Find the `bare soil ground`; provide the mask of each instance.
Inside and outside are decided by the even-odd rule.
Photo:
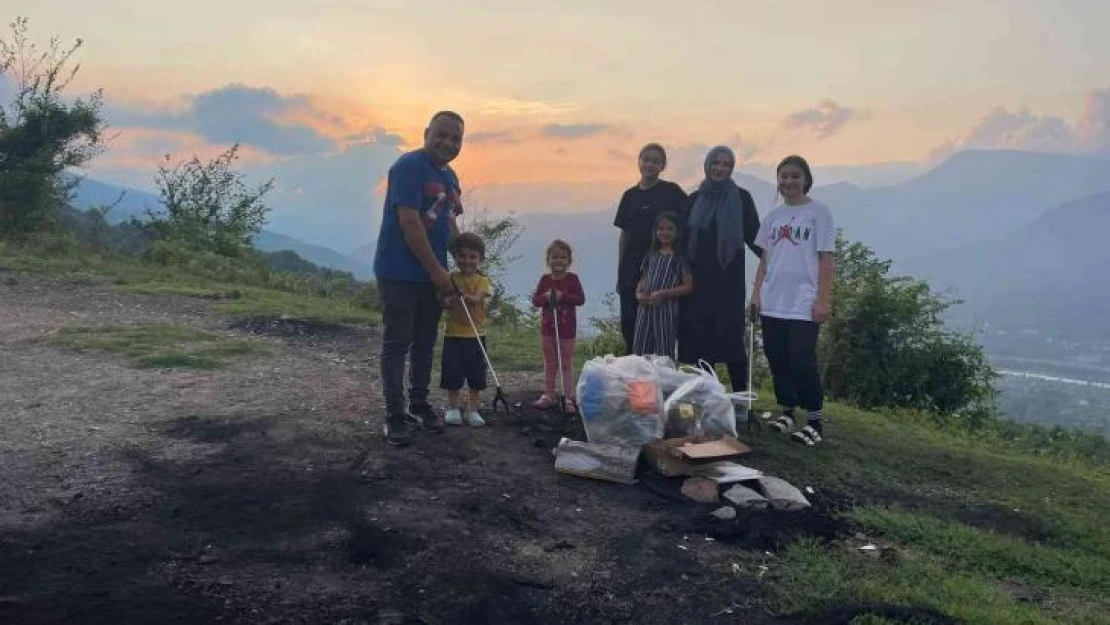
[[[122,294],[105,285],[71,285],[41,277],[0,285],[0,616],[0,622],[23,623],[559,623],[786,623],[771,616],[754,576],[736,573],[733,563],[777,549],[801,533],[831,539],[838,531],[820,498],[815,510],[786,517],[768,513],[724,527],[706,521],[708,509],[679,499],[675,482],[646,478],[637,486],[623,486],[556,474],[550,446],[577,427],[551,414],[493,415],[486,429],[454,428],[443,434],[421,434],[410,449],[389,449],[382,438],[375,330],[283,320],[233,319],[209,313],[203,299]],[[235,336],[255,336],[272,344],[268,356],[251,356],[219,371],[138,370],[111,354],[71,352],[48,342],[59,327],[168,322]],[[533,375],[502,373],[512,403],[534,399],[539,383]]]

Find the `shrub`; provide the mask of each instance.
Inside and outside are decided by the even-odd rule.
[[[872,250],[859,243],[850,243],[838,232],[837,243],[837,272],[832,295],[833,314],[822,333],[819,347],[823,381],[828,395],[866,408],[888,407],[924,410],[946,418],[958,418],[975,426],[994,417],[994,373],[981,347],[968,336],[948,331],[943,324],[942,312],[958,302],[935,295],[925,281],[889,275],[891,262],[877,259]]]

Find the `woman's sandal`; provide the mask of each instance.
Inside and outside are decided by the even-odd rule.
[[[567,406],[565,414],[569,416],[574,416],[579,414],[579,409],[577,404],[575,400],[567,398],[565,401]]]
[[[779,418],[774,420],[769,423],[770,427],[775,429],[784,434],[793,429],[794,425],[794,420],[790,417],[786,415],[781,415]]]
[[[549,394],[544,393],[540,398],[533,402],[532,407],[538,409],[542,410],[546,410],[552,408],[555,404],[553,399]]]
[[[808,425],[791,434],[791,439],[797,442],[812,446],[822,441],[821,435],[812,426]]]

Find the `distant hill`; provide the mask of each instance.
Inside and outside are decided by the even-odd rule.
[[[372,271],[373,261],[376,250],[376,240],[371,242],[358,248],[349,254],[348,257],[351,261],[366,267]]]
[[[1104,158],[998,150],[977,150],[957,153],[936,167],[900,185],[869,189],[845,182],[816,186],[810,195],[830,205],[838,225],[848,236],[873,248],[879,256],[895,260],[895,272],[914,274],[933,268],[921,258],[943,257],[951,250],[998,241],[1062,203],[1110,191],[1110,160]],[[521,257],[509,278],[510,292],[524,293],[531,289],[543,266],[543,248],[554,237],[566,238],[576,249],[576,264],[591,304],[598,304],[603,294],[612,290],[615,278],[617,230],[611,225],[618,197],[614,197],[612,207],[590,212],[525,214],[519,217],[527,229],[515,251]],[[761,217],[769,211],[775,188],[771,183],[755,176],[739,174],[736,180],[752,194]],[[961,256],[963,263],[975,263],[974,254]],[[974,289],[963,292],[970,301],[978,297]],[[749,266],[749,285],[754,277],[754,261]],[[1003,274],[995,271],[989,280],[1002,280]],[[587,306],[587,312],[598,313],[598,307]],[[1022,279],[1019,274],[1005,278]]]
[[[367,280],[371,277],[370,264],[362,263],[353,258],[326,247],[308,244],[298,239],[264,229],[255,239],[254,246],[261,251],[293,251],[303,258],[319,266],[349,272],[354,275],[356,279]]]
[[[160,205],[158,196],[150,193],[107,183],[88,178],[82,178],[76,189],[76,196],[73,203],[74,208],[81,210],[109,205],[119,200],[119,202],[106,216],[109,222],[117,223],[145,215],[147,209],[156,210]]]
[[[880,255],[899,261],[937,251],[1000,238],[1055,206],[1110,190],[1110,159],[1080,156],[999,150],[977,150],[957,153],[928,172],[900,185],[879,189],[865,189],[843,185],[815,190],[814,195],[826,201],[833,209],[838,221],[853,238],[869,245]]]
[[[974,316],[988,321],[993,328],[1010,330],[1036,329],[1054,336],[1080,341],[1106,341],[1110,334],[1110,279],[1106,276],[1110,263],[1110,246],[1106,245],[1105,233],[1110,231],[1110,191],[1087,197],[1058,206],[996,240],[969,245],[912,259],[902,264],[910,273],[926,278],[937,288],[953,290],[956,296],[966,300],[961,316]]]
[[[148,209],[156,211],[160,205],[158,196],[150,193],[107,183],[84,177],[78,185],[73,207],[80,210],[113,204],[123,194],[122,199],[106,216],[110,223],[119,223],[135,217],[142,217]],[[352,273],[357,278],[363,280],[370,278],[370,264],[361,262],[324,246],[314,245],[286,235],[263,229],[255,241],[255,247],[264,252],[292,251],[304,259],[320,266]]]

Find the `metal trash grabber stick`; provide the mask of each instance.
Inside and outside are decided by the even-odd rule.
[[[501,387],[498,377],[486,351],[483,341],[482,341],[462,293],[457,284],[452,280],[452,284],[458,297],[470,325],[475,335],[475,337],[484,359],[494,379],[496,389],[494,398],[490,405],[495,413],[499,402],[504,408],[506,413],[510,412],[508,404]]]
[[[559,414],[566,416],[567,410],[566,397],[564,391],[565,387],[565,383],[561,353],[561,341],[559,331],[559,321],[557,311],[557,300],[553,289],[549,294],[549,303],[552,310],[552,317],[555,334],[555,340],[559,383],[559,387],[556,395]]]
[[[747,402],[747,419],[750,423],[753,413],[753,403],[759,397],[752,387],[753,381],[754,360],[756,356],[754,352],[754,326],[757,319],[757,315],[753,315],[747,320],[748,332],[748,382],[746,391],[729,393],[728,395],[735,405],[736,402]]]

